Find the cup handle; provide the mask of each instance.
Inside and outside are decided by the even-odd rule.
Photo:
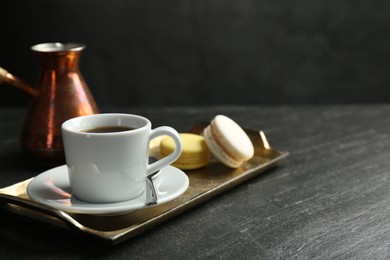
[[[165,157],[147,166],[147,176],[148,176],[168,165],[172,163],[177,159],[178,159],[182,151],[182,142],[180,138],[179,133],[174,129],[170,127],[165,126],[161,126],[152,130],[149,136],[149,141],[157,137],[157,136],[166,135],[170,136],[173,140],[175,144],[175,149],[172,153]]]

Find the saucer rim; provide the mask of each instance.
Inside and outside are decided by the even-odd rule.
[[[176,188],[169,196],[161,199],[158,194],[157,204],[153,205],[147,205],[144,203],[140,204],[137,200],[146,196],[146,189],[141,195],[136,198],[125,201],[112,203],[88,203],[83,201],[72,195],[71,199],[75,199],[79,202],[83,203],[89,207],[83,207],[82,205],[70,206],[62,205],[54,201],[50,201],[39,195],[38,193],[32,192],[33,185],[43,185],[41,180],[45,177],[49,177],[64,178],[57,175],[64,175],[66,170],[67,165],[65,164],[50,169],[42,172],[33,178],[26,187],[27,194],[31,200],[49,206],[67,213],[76,214],[101,215],[114,215],[123,214],[142,209],[160,205],[172,201],[184,193],[189,188],[189,178],[183,171],[171,165],[166,166],[160,170],[158,174],[151,179],[154,183],[165,176],[169,176],[172,175],[172,171],[183,179],[181,185]]]

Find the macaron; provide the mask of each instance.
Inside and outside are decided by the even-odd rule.
[[[204,137],[199,135],[188,133],[179,133],[183,145],[182,152],[180,156],[172,165],[180,169],[187,170],[197,169],[203,167],[208,164],[209,159],[211,154],[209,149],[205,142]],[[164,157],[171,153],[174,149],[175,145],[173,141],[170,137],[165,137],[160,144],[160,156]]]
[[[206,143],[214,157],[219,161],[229,167],[234,168],[238,168],[246,161],[250,160],[254,155],[254,148],[250,139],[243,129],[234,121],[228,117],[223,115],[217,115],[205,129],[203,133]]]

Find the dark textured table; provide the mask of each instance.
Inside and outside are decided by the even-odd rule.
[[[290,155],[277,167],[139,236],[113,247],[108,247],[44,226],[28,222],[0,212],[0,259],[57,257],[74,259],[88,257],[147,259],[314,259],[390,259],[390,106],[384,105],[364,106],[242,107],[168,108],[161,109],[119,108],[103,109],[104,112],[121,112],[141,114],[151,119],[155,127],[161,125],[170,125],[181,131],[187,130],[196,123],[209,120],[218,113],[228,115],[244,127],[264,130],[271,145],[276,149],[289,151]],[[0,109],[0,187],[4,187],[39,174],[43,169],[28,162],[21,152],[18,140],[26,109],[4,109]]]

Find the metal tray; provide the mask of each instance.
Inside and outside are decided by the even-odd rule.
[[[31,200],[26,193],[27,184],[32,180],[32,178],[10,186],[0,189],[0,208],[14,214],[30,219],[77,234],[91,236],[102,242],[114,245],[129,239],[178,215],[185,211],[206,201],[256,176],[270,168],[276,166],[278,162],[287,156],[288,152],[275,150],[270,147],[264,133],[247,129],[245,130],[255,146],[255,154],[253,158],[238,169],[231,169],[215,161],[211,161],[208,166],[197,170],[185,171],[189,178],[190,182],[189,188],[183,195],[176,199],[167,203],[152,207],[143,209],[122,215],[114,216],[102,216],[79,214],[73,214],[67,213]],[[151,154],[158,153],[158,139],[151,144]]]

